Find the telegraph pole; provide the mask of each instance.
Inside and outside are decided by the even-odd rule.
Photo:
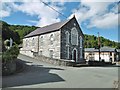
[[[98,44],[99,56],[99,62],[101,58],[100,57],[100,40],[99,31],[98,34]]]

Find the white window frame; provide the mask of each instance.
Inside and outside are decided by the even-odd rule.
[[[49,57],[51,58],[53,58],[54,54],[54,50],[50,49],[49,52]],[[52,55],[51,53],[52,50]],[[51,56],[52,56],[53,57],[51,57]]]
[[[67,31],[65,32],[66,38],[66,45],[70,44],[69,43],[69,32]]]
[[[81,35],[80,38],[80,58],[83,58],[83,39]]]
[[[68,46],[66,47],[67,53],[67,59],[69,59],[69,53],[70,49],[69,51],[70,47]]]
[[[39,55],[43,55],[43,51],[41,49],[39,52]]]
[[[80,46],[82,49],[83,45],[83,39],[81,35],[80,37]]]
[[[32,46],[36,45],[35,44],[35,40],[36,39],[32,38]]]
[[[71,44],[74,45],[78,45],[78,32],[76,28],[74,26],[71,30]],[[77,40],[74,44],[74,38],[72,37],[76,37],[77,39]],[[75,29],[76,32],[74,32]]]
[[[52,34],[54,33],[50,34],[50,44],[53,45],[54,38],[54,34]]]
[[[43,37],[44,39],[43,35],[41,35],[39,40],[40,42],[40,46],[43,46]]]
[[[26,42],[26,47],[28,47],[28,40],[24,41]]]
[[[83,58],[83,48],[80,47],[80,58]]]

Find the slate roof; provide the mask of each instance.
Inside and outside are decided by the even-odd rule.
[[[117,52],[120,52],[120,49],[117,49]]]
[[[115,48],[108,47],[104,46],[106,47],[101,47],[100,50],[102,52],[114,52],[115,50]],[[98,49],[92,48],[85,48],[85,52],[98,52]]]
[[[29,34],[25,36],[25,38],[38,35],[51,32],[58,30],[68,22],[72,19],[68,20],[67,20],[60,22],[49,25],[48,25],[44,27],[39,28]]]

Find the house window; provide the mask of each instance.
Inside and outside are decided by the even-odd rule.
[[[53,45],[54,38],[52,33],[50,36],[50,44]]]
[[[66,34],[66,44],[69,44],[69,32],[67,30],[65,34]]]
[[[35,42],[34,41],[34,37],[32,40],[32,46],[34,46]]]
[[[40,46],[43,46],[43,36],[40,36]]]
[[[83,45],[82,47],[83,43],[83,40],[81,35],[80,37],[80,58],[83,58],[83,47],[82,49]]]
[[[51,57],[49,58],[53,58],[53,50],[50,50],[49,56]]]
[[[80,58],[83,58],[83,50],[84,49],[80,48]]]
[[[67,46],[67,59],[69,59],[69,46]]]
[[[43,52],[41,51],[40,50],[39,55],[42,55]]]
[[[26,39],[26,48],[28,45],[28,43]]]
[[[110,56],[112,56],[112,52],[110,52]]]
[[[76,27],[72,28],[71,33],[71,41],[72,45],[78,45],[78,32],[76,28],[74,28]]]
[[[81,36],[80,37],[80,46],[82,49],[83,40]]]

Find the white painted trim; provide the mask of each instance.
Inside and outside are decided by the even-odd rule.
[[[67,36],[66,44],[69,44],[69,35],[70,35],[68,31],[66,31],[65,34],[66,38]],[[67,43],[67,41],[68,41],[68,42]]]
[[[83,48],[80,47],[80,59],[83,58]]]
[[[43,38],[45,37],[42,35],[40,35],[39,38],[39,46],[42,47],[44,42]],[[41,37],[42,37],[42,38],[41,39]]]
[[[78,30],[75,28],[77,27],[73,27],[71,30],[71,44],[74,45],[78,45]],[[77,42],[76,44],[73,44],[72,39],[73,41],[72,35],[72,31],[75,30],[77,31]]]
[[[67,46],[67,59],[69,59],[69,53],[70,49],[69,51],[69,46]]]
[[[83,39],[81,35],[80,37],[80,48],[84,47],[83,46]]]
[[[78,60],[78,52],[76,48],[75,47],[72,51],[72,60],[75,60],[73,58],[74,54],[73,56],[74,52],[73,54],[74,50],[76,50],[76,63]]]
[[[51,58],[54,58],[54,49],[49,49],[49,57],[52,57],[50,55],[50,51],[53,51],[53,56],[52,54],[53,57]]]

